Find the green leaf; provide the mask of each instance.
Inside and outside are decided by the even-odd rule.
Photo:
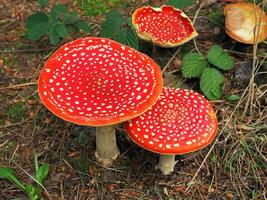
[[[54,23],[56,23],[58,18],[62,18],[63,19],[66,14],[67,16],[67,10],[66,6],[65,6],[62,4],[58,4],[54,6],[51,11],[50,14],[51,21]]]
[[[43,184],[44,182],[44,180],[48,174],[49,170],[49,165],[50,164],[46,163],[44,164],[37,169],[36,174],[36,181],[37,179],[39,183]]]
[[[83,30],[85,32],[90,32],[91,31],[91,27],[86,23],[82,21],[77,21],[72,24],[79,30]]]
[[[6,178],[14,176],[13,173],[14,175],[14,170],[12,168],[6,167],[0,167],[0,178],[3,179],[8,179]]]
[[[185,55],[182,60],[182,64],[181,68],[183,76],[186,78],[199,77],[202,73],[204,69],[208,66],[208,64],[204,56],[200,54],[196,53],[189,53]]]
[[[29,16],[26,20],[26,28],[29,29],[36,25],[44,23],[47,23],[49,21],[48,17],[45,13],[41,12],[37,12],[39,13],[36,13],[32,15]]]
[[[64,38],[68,37],[68,32],[64,24],[62,23],[58,23],[55,25],[55,29],[59,37]]]
[[[230,101],[236,101],[240,99],[240,96],[236,95],[231,95],[227,97],[227,100]]]
[[[37,188],[31,185],[27,185],[25,188],[25,192],[26,192],[30,200],[39,200],[41,199],[40,194]]]
[[[41,23],[39,24],[38,24],[28,29],[27,36],[28,39],[34,41],[39,39],[46,34],[49,29],[49,24],[47,23]]]
[[[49,39],[51,43],[52,44],[57,45],[59,43],[60,39],[60,38],[54,26],[52,26],[49,28],[48,37],[49,35]]]
[[[17,179],[17,178],[14,174],[14,170],[12,168],[6,167],[0,167],[0,179],[6,179],[13,183],[19,188],[22,190],[25,190],[25,185]]]
[[[211,162],[212,164],[216,164],[217,160],[217,157],[215,153],[214,152],[211,158]]]
[[[38,3],[40,7],[44,7],[48,5],[48,0],[38,0]]]
[[[133,24],[132,23],[132,19],[133,18],[129,17],[127,19],[127,24],[130,28],[134,28]]]
[[[209,100],[213,100],[220,99],[222,95],[222,86],[224,82],[224,77],[219,71],[214,68],[206,68],[203,72],[201,76],[200,83],[200,87],[204,94]]]
[[[121,30],[119,33],[114,39],[119,42],[126,45],[136,49],[138,49],[138,39],[136,33],[131,29],[128,28]]]
[[[71,34],[79,31],[78,27],[77,29],[73,24],[68,24],[66,27],[69,33]]]
[[[63,20],[64,24],[71,24],[77,21],[79,21],[79,18],[77,13],[76,12],[72,12],[68,14],[66,14],[63,16]]]
[[[194,4],[196,0],[170,0],[168,1],[167,1],[166,5],[171,5],[175,7],[176,8],[182,9],[186,7],[190,6]]]
[[[213,45],[209,50],[208,52],[208,56],[207,57],[209,62],[215,66],[221,69],[226,70],[231,70],[234,66],[234,61],[231,56],[230,56],[228,52],[225,52],[221,46],[217,45]]]
[[[213,23],[223,28],[224,29],[225,20],[224,13],[222,11],[218,11],[216,12],[212,12],[212,13],[208,15],[208,19]]]
[[[113,37],[117,34],[120,29],[120,28],[124,22],[124,20],[123,15],[116,11],[115,12],[111,12],[107,14],[106,15],[105,21],[102,24],[100,30],[100,36],[103,37]]]

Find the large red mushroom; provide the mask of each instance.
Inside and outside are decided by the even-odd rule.
[[[132,14],[132,23],[139,37],[144,40],[151,42],[156,45],[163,47],[174,47],[178,46],[187,42],[198,35],[198,34],[194,28],[191,21],[182,11],[171,6],[165,5],[159,8],[155,8],[150,6],[145,6],[138,9]]]
[[[179,154],[183,154],[196,151],[206,146],[211,143],[216,134],[218,126],[216,115],[210,103],[201,95],[193,91],[185,89],[163,88],[163,91],[155,105],[150,108],[147,112],[136,118],[132,119],[125,124],[126,129],[130,137],[135,143],[148,150],[160,154],[159,162],[157,166],[164,174],[168,174],[174,170],[175,163],[175,155]]]
[[[139,116],[155,103],[161,92],[163,83],[160,69],[156,63],[149,57],[129,47],[108,39],[93,37],[88,38],[81,38],[66,44],[59,48],[48,60],[45,64],[40,74],[38,88],[40,99],[47,108],[57,116],[65,120],[76,124],[90,126],[96,126],[96,158],[105,165],[109,165],[117,157],[119,153],[116,142],[115,131],[114,125]]]

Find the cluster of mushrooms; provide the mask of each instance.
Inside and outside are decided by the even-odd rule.
[[[210,103],[201,95],[191,90],[163,87],[163,80],[160,68],[151,58],[129,47],[109,39],[97,37],[86,37],[68,43],[59,48],[48,60],[41,71],[39,78],[38,90],[41,101],[50,111],[60,118],[75,124],[96,127],[96,150],[95,155],[98,161],[104,165],[110,165],[119,156],[115,133],[115,126],[123,122],[128,135],[135,143],[148,150],[160,154],[159,162],[157,166],[164,174],[168,174],[174,170],[175,160],[175,155],[196,151],[208,145],[212,141],[216,134],[218,126],[216,115]],[[143,39],[163,47],[174,47],[184,43],[197,36],[196,32],[190,20],[182,11],[170,6],[164,6],[157,8],[146,6],[135,11],[132,16],[132,21],[138,35]]]

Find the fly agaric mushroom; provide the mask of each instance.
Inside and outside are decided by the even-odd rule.
[[[210,103],[201,95],[195,92],[185,89],[165,88],[162,89],[162,93],[155,105],[151,107],[148,111],[138,117],[126,122],[125,127],[131,139],[140,146],[150,151],[155,152],[160,154],[159,162],[157,166],[164,174],[168,174],[174,170],[175,160],[175,155],[192,152],[200,149],[208,145],[214,139],[218,126],[216,115]]]
[[[163,82],[160,69],[156,63],[149,57],[131,48],[111,40],[102,38],[93,37],[89,38],[81,38],[66,44],[61,47],[49,58],[40,74],[38,87],[40,99],[47,108],[57,116],[65,120],[76,124],[90,126],[96,126],[96,158],[105,165],[109,165],[119,154],[116,142],[115,131],[114,125],[138,116],[144,112],[155,103],[162,90]]]
[[[244,3],[238,3],[225,5],[224,12],[226,18],[225,21],[225,25],[226,33],[232,38],[242,43],[249,44],[259,43],[265,40],[267,36],[267,17],[263,10],[257,6],[252,3],[248,3],[242,2]]]
[[[137,33],[140,38],[146,41],[150,41],[154,44],[163,47],[175,47],[181,45],[190,40],[198,35],[194,28],[192,23],[188,17],[180,10],[176,9],[172,6],[168,6],[164,5],[163,7],[157,8],[146,6],[140,8],[135,11],[132,15],[132,23]]]

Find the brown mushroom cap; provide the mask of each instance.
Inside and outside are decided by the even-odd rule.
[[[76,124],[100,126],[116,124],[138,116],[144,112],[155,103],[162,90],[163,81],[160,69],[156,63],[149,57],[129,47],[108,39],[93,37],[89,38],[81,38],[66,44],[58,49],[49,59],[40,73],[38,90],[40,98],[46,107],[57,116],[65,120]]]
[[[244,3],[238,3],[225,5],[224,12],[226,18],[225,21],[225,28],[228,35],[232,38],[240,42],[248,44],[252,44],[261,42],[265,40],[267,36],[267,17],[263,10],[256,5],[252,3],[248,3],[242,2]],[[255,26],[257,31],[258,27],[259,27],[259,32],[255,34]],[[254,40],[254,35],[256,36]]]
[[[167,6],[165,5],[160,8],[155,8],[148,6],[142,7],[136,10],[132,15],[132,22],[135,29],[139,37],[144,40],[151,42],[156,45],[163,47],[174,47],[182,44],[190,40],[198,35],[193,26],[189,18],[180,10],[176,9],[172,6]]]
[[[182,154],[195,151],[204,147],[211,143],[217,132],[218,126],[216,115],[210,103],[201,95],[195,92],[184,89],[167,88],[163,88],[162,93],[155,105],[150,108],[147,112],[136,118],[132,119],[125,124],[126,129],[131,139],[140,146],[150,151],[162,154]]]

